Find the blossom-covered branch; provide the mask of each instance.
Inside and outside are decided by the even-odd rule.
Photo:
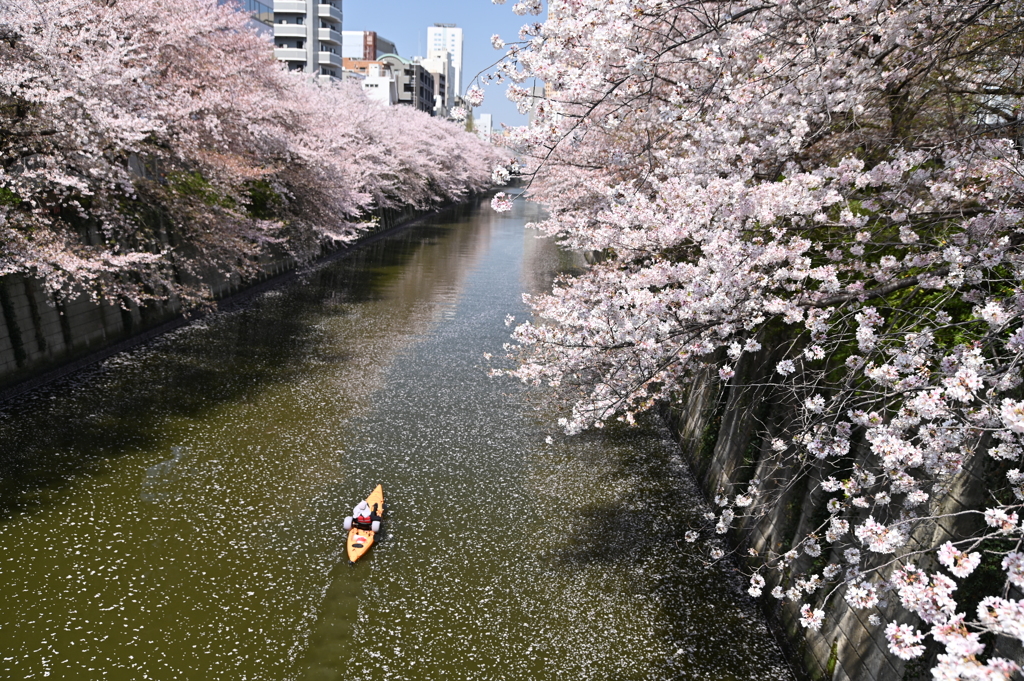
[[[712,375],[732,390],[759,390],[791,406],[794,416],[782,432],[763,427],[771,462],[763,476],[810,478],[827,500],[829,519],[786,553],[761,556],[750,591],[759,597],[769,571],[790,584],[774,595],[802,605],[802,624],[813,629],[822,625],[825,585],[843,585],[848,603],[876,609],[879,593],[890,591],[926,628],[891,621],[886,630],[893,653],[906,659],[923,654],[926,636],[945,647],[933,671],[937,678],[1006,678],[1018,664],[982,654],[981,631],[1024,639],[1024,606],[1006,589],[985,598],[974,612],[961,612],[951,593],[974,569],[978,546],[1002,556],[1007,587],[1019,587],[1024,419],[1020,372],[1024,356],[1024,120],[1024,6],[1017,0],[870,2],[819,0],[708,2],[701,0],[556,0],[549,3],[547,22],[522,28],[528,43],[509,50],[502,74],[543,79],[552,95],[535,105],[536,124],[513,133],[512,143],[536,171],[529,193],[551,211],[539,227],[569,247],[598,254],[587,273],[557,282],[550,294],[529,299],[538,319],[515,328],[516,378],[563,394],[569,411],[561,423],[570,434],[617,419],[631,423],[638,413],[671,399],[696,377]],[[973,536],[942,539],[921,549],[938,517],[961,512],[947,504],[947,492],[978,456],[997,462],[989,506],[970,510],[979,521]],[[765,494],[754,483],[723,495],[714,527],[723,534],[743,518],[764,515],[784,494]],[[839,557],[823,572],[799,574],[799,555]],[[756,385],[742,383],[740,364],[769,362]]]

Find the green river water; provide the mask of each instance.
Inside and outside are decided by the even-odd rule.
[[[699,523],[702,502],[670,437],[655,423],[564,438],[549,415],[515,383],[487,376],[486,352],[501,358],[506,314],[526,317],[521,293],[542,291],[573,259],[523,228],[538,210],[529,205],[499,216],[481,203],[450,212],[360,248],[230,312],[220,313],[0,408],[0,677],[13,679],[380,680],[488,679],[537,680],[789,679],[789,671],[739,581],[725,567],[705,565],[706,546],[686,544],[682,534]],[[389,501],[382,541],[354,568],[343,558],[343,517],[379,482]]]

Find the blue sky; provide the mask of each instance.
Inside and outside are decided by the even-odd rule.
[[[512,0],[503,5],[495,5],[489,0],[389,0],[385,2],[366,0],[343,0],[344,30],[369,30],[395,42],[400,55],[404,57],[425,56],[427,28],[435,23],[453,23],[464,30],[463,89],[467,88],[470,80],[476,73],[488,67],[504,53],[493,49],[490,42],[491,35],[498,33],[506,42],[517,41],[520,27],[544,18],[531,15],[517,16],[511,10]],[[494,117],[495,129],[502,123],[513,125],[526,125],[526,119],[504,95],[507,84],[484,85],[485,101],[474,113],[491,113]]]

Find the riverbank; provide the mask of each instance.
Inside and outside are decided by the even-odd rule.
[[[141,307],[130,303],[124,308],[109,302],[94,302],[84,295],[69,301],[61,301],[46,292],[37,280],[17,275],[0,276],[0,404],[200,319],[208,313],[201,310],[186,311],[179,300],[172,299]],[[202,281],[211,288],[217,311],[243,305],[255,295],[288,283],[306,268],[321,266],[392,233],[432,216],[445,213],[462,204],[447,204],[431,210],[419,210],[409,207],[403,210],[383,209],[372,213],[378,224],[354,241],[324,252],[320,257],[307,264],[285,256],[262,263],[260,275],[249,283],[211,271]]]

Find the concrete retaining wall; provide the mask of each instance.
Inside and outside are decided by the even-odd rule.
[[[7,398],[185,323],[181,304],[176,300],[155,302],[143,307],[129,303],[125,309],[115,304],[93,301],[85,294],[63,302],[45,290],[38,280],[19,275],[0,276],[0,399]],[[227,277],[212,271],[202,281],[210,287],[216,300],[223,300],[253,286],[294,270],[298,264],[293,258],[283,256],[268,259],[263,263],[261,275],[254,281],[243,282],[237,276]],[[375,228],[363,234],[361,240],[380,234],[432,212],[407,207],[403,209],[380,209],[372,214],[378,221]]]
[[[786,430],[795,413],[786,396],[769,387],[739,388],[734,386],[764,386],[778,358],[768,349],[739,363],[736,377],[726,386],[710,375],[691,383],[666,413],[683,451],[709,500],[721,490],[731,496],[743,492],[755,477],[762,496],[777,495],[778,501],[765,516],[742,522],[728,537],[743,561],[749,548],[763,555],[768,550],[785,552],[829,516],[825,505],[830,495],[822,494],[816,484],[824,473],[816,463],[778,470],[771,462],[773,454],[769,444],[773,436]],[[778,601],[768,594],[781,578],[769,578],[760,603],[782,640],[789,641],[793,666],[805,670],[809,679],[821,680],[925,681],[942,648],[931,642],[924,656],[906,663],[890,653],[883,632],[886,621],[908,622],[925,631],[929,628],[899,606],[896,594],[888,594],[888,606],[877,610],[883,624],[870,625],[868,611],[851,609],[845,601],[843,587],[828,597],[826,588],[819,591],[814,606],[826,610],[825,623],[817,633],[800,627],[798,604]],[[989,456],[977,456],[951,486],[949,493],[929,511],[943,513],[984,506],[991,483],[1006,474]],[[910,545],[929,546],[974,533],[976,515],[921,526]],[[1005,576],[996,568],[984,574],[979,569],[957,594],[971,589],[978,600],[980,592],[1000,590]],[[843,563],[840,555],[823,542],[822,555],[816,559],[803,554],[794,564],[795,570],[820,573],[825,563]],[[1018,641],[1002,638],[996,640],[994,654],[1019,661],[1024,658]],[[867,448],[859,442],[847,465],[866,458]],[[920,566],[931,570],[937,566],[919,558],[914,561]]]

